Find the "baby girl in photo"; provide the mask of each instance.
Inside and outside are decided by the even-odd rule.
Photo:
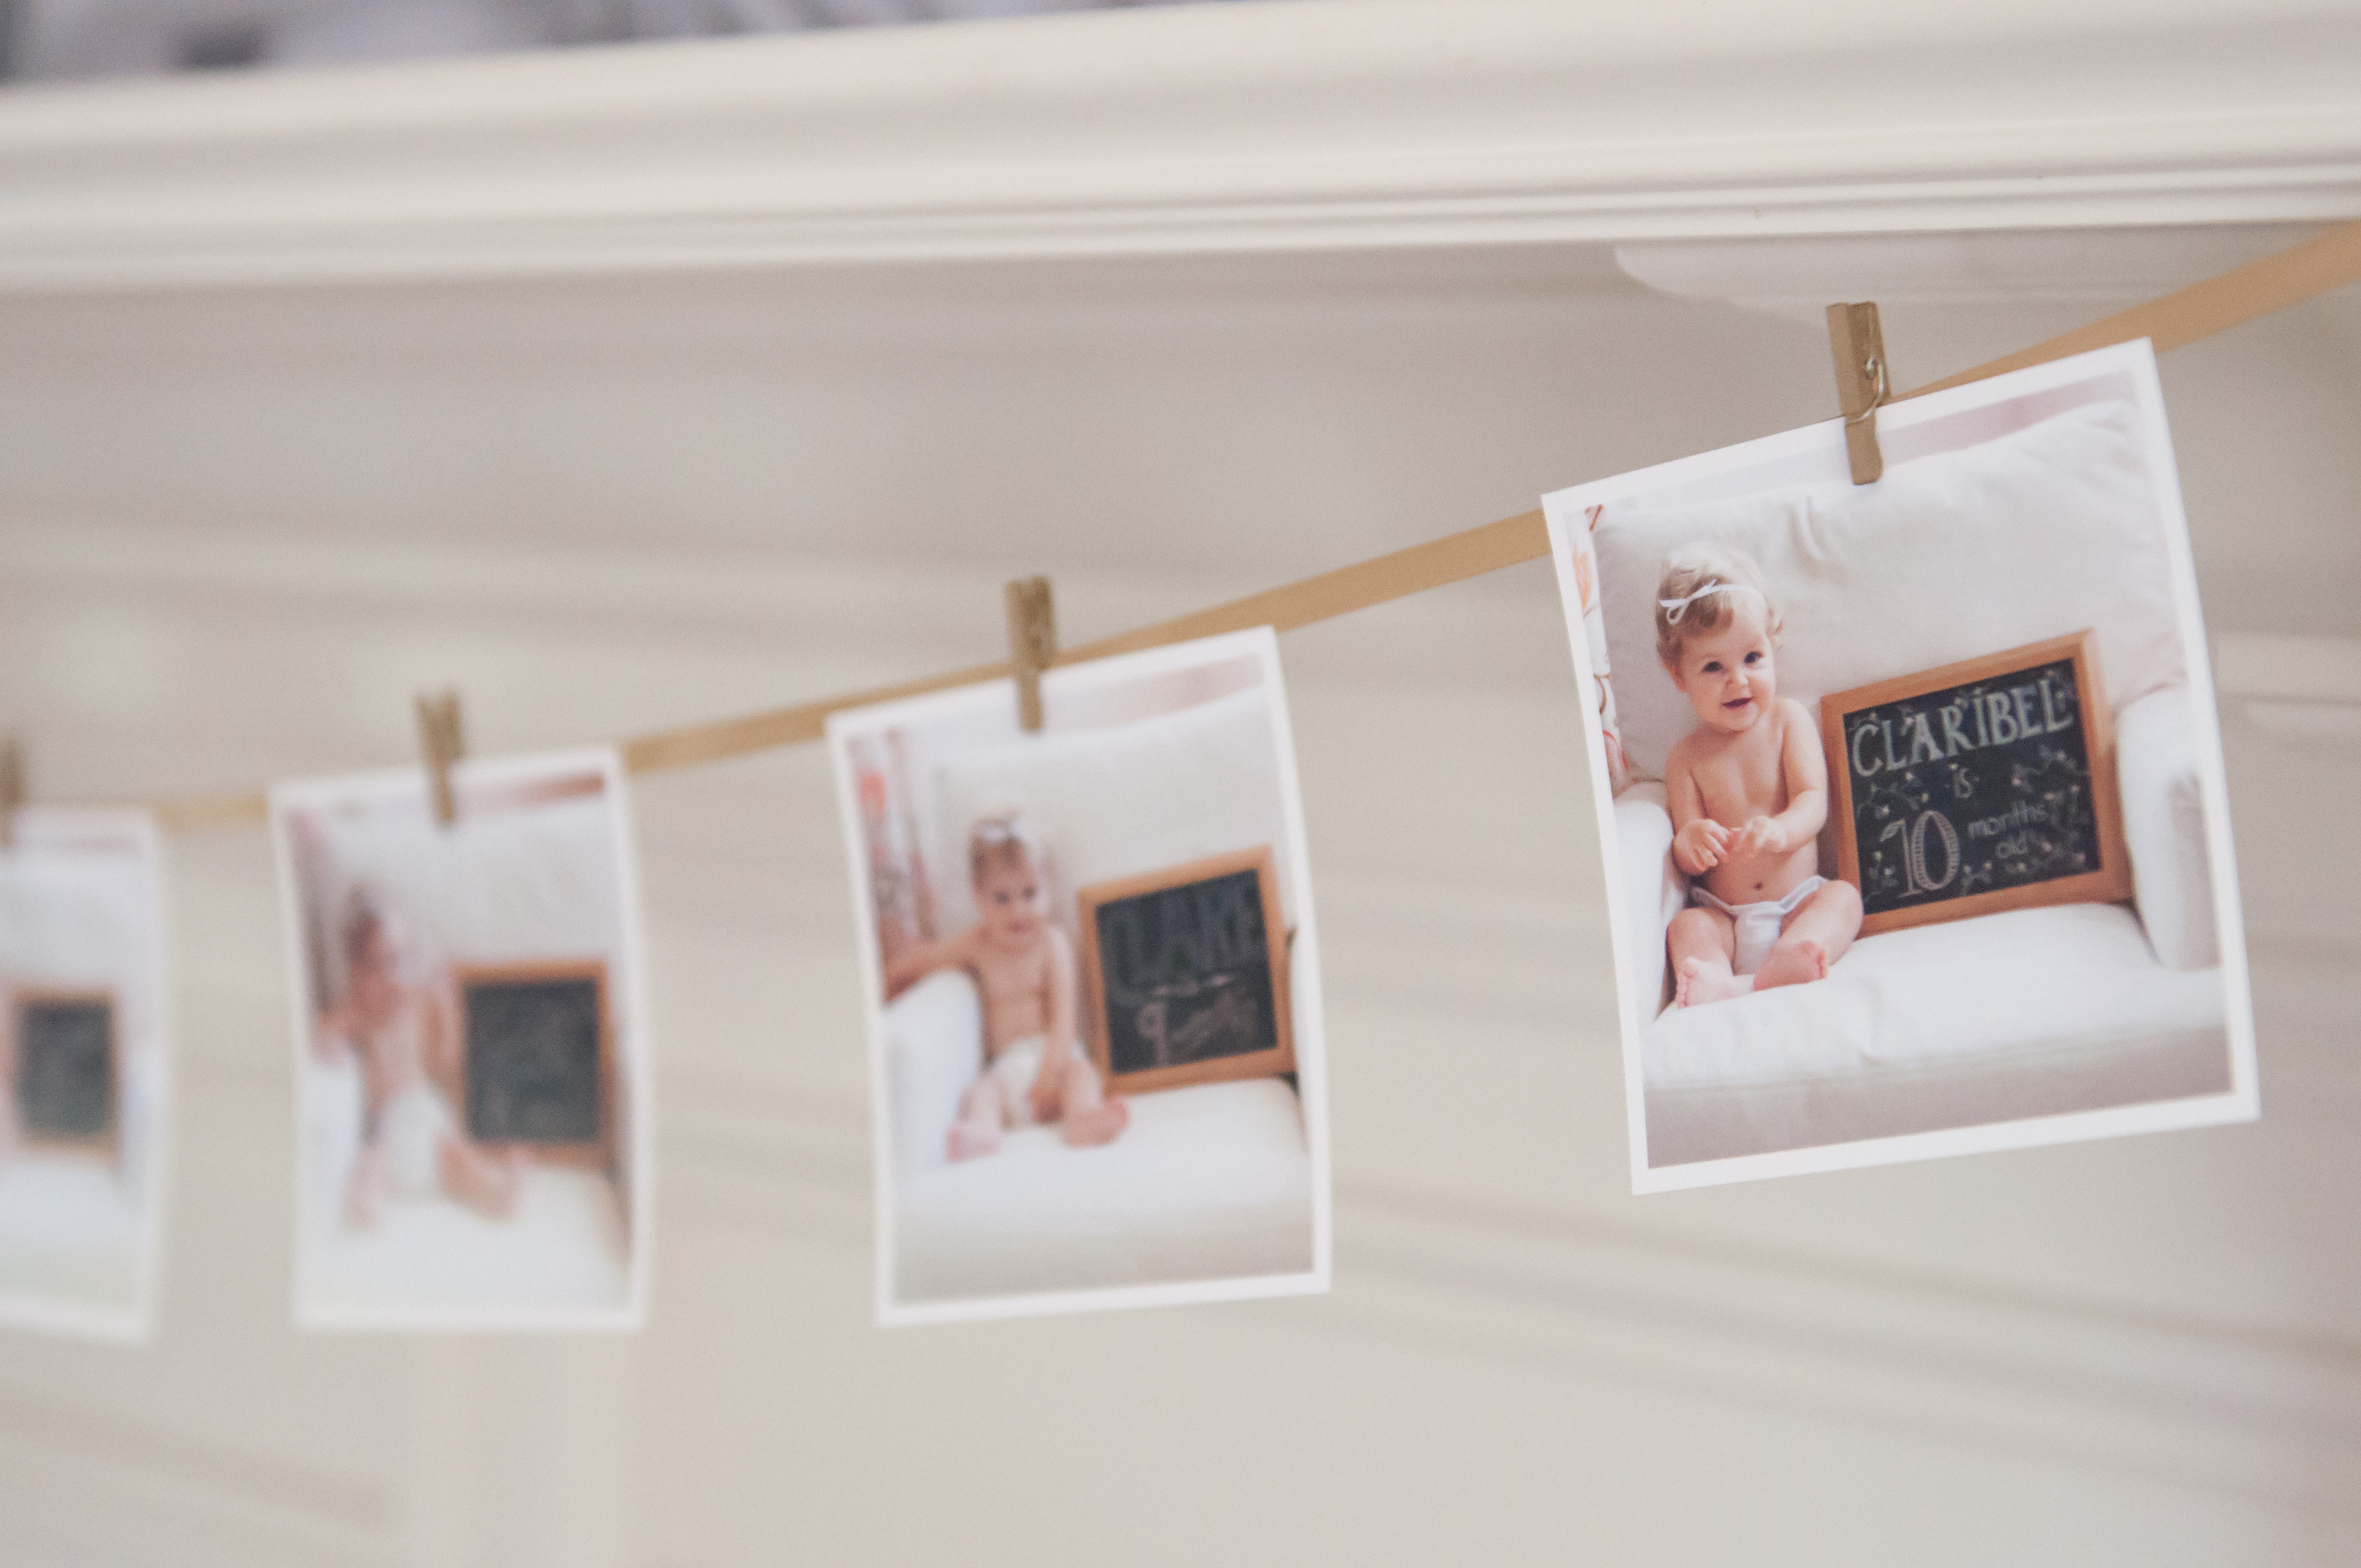
[[[994,1153],[1005,1129],[1057,1121],[1069,1146],[1106,1144],[1126,1129],[1130,1114],[1124,1100],[1108,1097],[1077,1036],[1077,967],[1071,941],[1047,916],[1048,892],[1040,847],[1025,822],[1013,816],[983,818],[970,832],[969,859],[979,924],[957,938],[918,946],[892,962],[885,974],[889,997],[939,969],[964,969],[977,981],[983,1004],[986,1066],[961,1099],[958,1119],[947,1134],[949,1157],[956,1161]]]
[[[1659,661],[1698,716],[1699,727],[1670,749],[1664,771],[1675,865],[1691,879],[1690,905],[1675,917],[1666,935],[1679,1007],[1695,1006],[1762,989],[1823,980],[1860,931],[1863,906],[1854,887],[1817,875],[1817,838],[1828,816],[1828,785],[1817,728],[1801,703],[1778,697],[1774,656],[1782,627],[1750,561],[1735,551],[1695,544],[1669,556],[1660,583],[1655,625]]]
[[[326,1064],[350,1060],[359,1067],[362,1093],[360,1139],[342,1196],[345,1222],[355,1228],[374,1228],[385,1198],[431,1198],[447,1195],[490,1219],[506,1219],[514,1210],[525,1157],[520,1148],[496,1152],[467,1140],[432,1074],[456,1067],[458,1032],[455,1007],[446,989],[412,981],[394,919],[364,890],[355,892],[346,907],[339,934],[347,973],[344,998],[318,1020],[314,1049]]]

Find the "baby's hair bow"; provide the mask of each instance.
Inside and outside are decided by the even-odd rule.
[[[1724,585],[1718,579],[1710,579],[1706,584],[1686,596],[1679,598],[1659,598],[1659,606],[1664,611],[1667,624],[1678,625],[1687,609],[1693,602],[1724,590]]]

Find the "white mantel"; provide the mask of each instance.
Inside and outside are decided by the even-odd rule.
[[[365,69],[15,90],[0,94],[0,288],[18,291],[548,274],[799,263],[2299,221],[2361,215],[2361,10],[2332,0],[2098,0],[1930,6],[1833,0],[1808,8],[1649,0],[1264,0],[1134,12],[615,49]]]

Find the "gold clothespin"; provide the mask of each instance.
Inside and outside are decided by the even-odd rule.
[[[25,802],[25,772],[22,745],[13,734],[0,741],[0,848],[14,848],[16,817]]]
[[[1883,474],[1883,460],[1875,431],[1876,410],[1889,399],[1891,387],[1877,306],[1872,302],[1831,304],[1827,313],[1852,481],[1857,485],[1874,483]]]
[[[452,687],[440,693],[418,695],[416,704],[423,759],[435,820],[440,827],[449,827],[456,820],[456,807],[450,770],[466,753],[458,693]]]
[[[1040,673],[1055,662],[1057,644],[1050,583],[1044,576],[1009,581],[1005,588],[1012,662],[1017,687],[1020,725],[1026,732],[1038,732],[1043,726],[1043,716],[1039,685]]]

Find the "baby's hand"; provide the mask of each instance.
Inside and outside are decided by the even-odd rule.
[[[1057,1118],[1062,1106],[1063,1066],[1054,1067],[1045,1063],[1027,1093],[1034,1121],[1038,1124],[1046,1124]]]
[[[1691,821],[1676,834],[1672,847],[1675,865],[1686,875],[1697,876],[1718,866],[1729,851],[1730,830],[1712,818],[1701,817]]]
[[[1741,856],[1783,854],[1795,847],[1789,830],[1773,817],[1756,817],[1746,823],[1740,832],[1737,853]]]

